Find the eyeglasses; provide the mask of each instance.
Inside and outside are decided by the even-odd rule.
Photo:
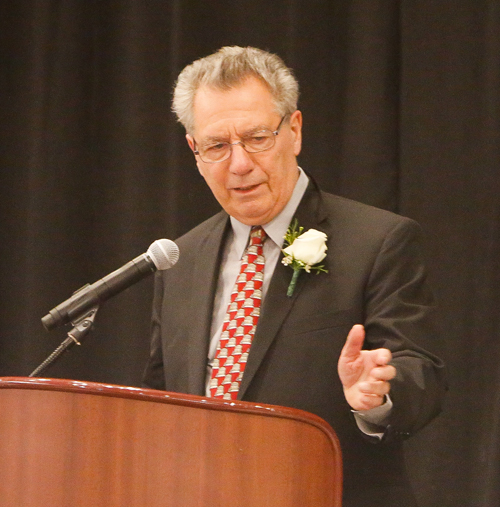
[[[276,138],[287,115],[285,115],[281,120],[275,132],[268,129],[256,131],[244,136],[240,140],[233,143],[225,142],[212,142],[197,148],[195,144],[194,154],[199,156],[202,161],[206,163],[215,163],[222,162],[230,158],[234,146],[240,144],[247,153],[257,153],[269,150],[275,145]]]

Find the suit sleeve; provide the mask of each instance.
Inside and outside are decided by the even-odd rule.
[[[161,390],[165,390],[165,381],[163,363],[163,355],[161,339],[161,312],[163,297],[163,280],[161,272],[156,272],[155,277],[152,315],[151,334],[151,346],[149,359],[143,377],[143,387]]]
[[[444,366],[439,358],[425,350],[421,344],[433,344],[438,340],[439,334],[433,297],[426,280],[426,272],[421,253],[421,231],[419,225],[408,219],[404,219],[395,225],[385,237],[370,274],[366,291],[366,316],[365,320],[366,336],[365,347],[371,349],[385,347],[391,350],[393,355],[392,363],[398,372],[392,381],[390,396],[394,403],[385,437],[397,436],[405,439],[424,426],[440,412],[446,386]]]

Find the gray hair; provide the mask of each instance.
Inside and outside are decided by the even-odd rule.
[[[192,134],[194,130],[194,118],[193,105],[196,92],[202,86],[206,86],[220,90],[228,90],[240,84],[249,76],[255,76],[267,85],[273,97],[276,109],[280,116],[291,114],[296,110],[299,92],[298,83],[292,72],[277,55],[252,47],[227,46],[208,56],[197,60],[183,69],[178,78],[174,91],[172,109],[177,116],[178,120],[185,128],[188,133]]]

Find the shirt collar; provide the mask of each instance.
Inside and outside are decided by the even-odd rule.
[[[310,180],[302,169],[298,167],[299,173],[299,177],[294,188],[292,195],[288,202],[282,211],[268,223],[262,226],[268,237],[280,248],[282,247],[285,234],[304,194]],[[230,218],[234,237],[234,244],[237,250],[242,256],[248,242],[251,226],[246,225],[231,216]]]

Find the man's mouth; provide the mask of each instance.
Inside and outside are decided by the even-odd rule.
[[[258,187],[261,184],[257,184],[253,185],[250,185],[238,187],[233,187],[233,190],[240,192],[243,192],[250,191]]]

